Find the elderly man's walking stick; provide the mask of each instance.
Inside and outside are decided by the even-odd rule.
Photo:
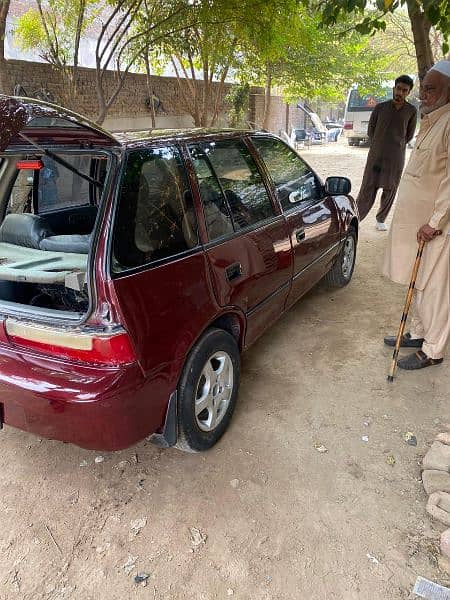
[[[396,369],[399,351],[404,332],[405,326],[413,296],[417,275],[421,260],[423,251],[425,245],[425,241],[420,242],[412,272],[411,278],[399,327],[390,370],[387,380],[393,383],[394,375]]]

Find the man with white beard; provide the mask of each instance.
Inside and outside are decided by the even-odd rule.
[[[415,146],[400,183],[397,203],[389,235],[384,264],[383,273],[394,282],[407,285],[409,281],[419,242],[426,242],[416,283],[411,331],[403,336],[400,346],[418,349],[397,362],[401,369],[414,370],[442,363],[444,353],[450,334],[450,126],[450,60],[441,60],[430,69],[423,80],[420,91],[422,122]],[[395,336],[387,336],[384,341],[389,346],[395,346]]]

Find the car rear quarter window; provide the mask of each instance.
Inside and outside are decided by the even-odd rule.
[[[292,150],[280,140],[273,138],[253,137],[252,141],[263,160],[273,181],[283,211],[290,210],[296,206],[320,199],[321,195],[321,185],[315,174],[307,164]]]
[[[248,227],[253,226],[274,216],[275,212],[260,173],[247,147],[241,139],[230,139],[191,145],[189,148],[199,183],[208,231],[209,239],[214,239],[222,235]]]
[[[191,249],[198,245],[197,227],[190,188],[186,177],[184,164],[177,148],[168,147],[149,148],[130,152],[127,156],[120,185],[118,209],[116,213],[113,236],[113,272],[118,273],[176,255]]]

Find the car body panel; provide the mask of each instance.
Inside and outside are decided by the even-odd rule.
[[[280,313],[283,309],[290,286],[292,259],[289,237],[285,221],[281,215],[269,223],[246,233],[245,232],[230,239],[207,248],[207,254],[210,264],[218,304],[223,307],[236,305],[247,317],[247,331],[244,346],[250,345]],[[230,280],[227,276],[227,269],[233,269],[233,265],[241,273]]]
[[[123,324],[130,335],[139,361],[146,376],[150,376],[164,365],[183,363],[185,357],[194,342],[218,312],[209,278],[209,266],[205,255],[201,250],[185,257],[115,278],[112,284],[123,319]],[[175,390],[177,379],[173,381]]]
[[[328,271],[328,265],[332,262],[339,250],[339,245],[341,234],[341,224],[339,220],[336,205],[331,197],[325,197],[320,200],[286,213],[287,221],[290,233],[294,257],[292,286],[288,301],[288,306],[292,305],[320,279]]]
[[[148,132],[115,137],[69,111],[33,100],[0,97],[0,150],[26,149],[28,141],[52,148],[72,147],[80,143],[110,151],[112,169],[107,177],[89,261],[91,308],[84,322],[66,323],[68,328],[121,326],[128,333],[135,359],[117,367],[88,365],[78,360],[63,359],[11,344],[0,326],[0,422],[46,437],[71,442],[89,449],[116,450],[130,446],[149,434],[162,431],[170,397],[174,397],[187,357],[209,326],[223,327],[235,337],[240,349],[246,349],[292,304],[324,275],[335,260],[350,224],[358,222],[354,200],[349,196],[326,196],[301,204],[283,213],[264,163],[249,140],[250,132],[201,130]],[[116,273],[112,272],[112,235],[124,156],[128,151],[152,148],[163,143],[180,147],[192,194],[199,235],[198,245],[168,258]],[[208,241],[201,199],[186,144],[203,140],[223,139],[238,136],[248,145],[260,172],[274,208],[274,216],[213,242]],[[33,320],[29,312],[23,317],[17,310],[13,318]],[[33,119],[48,119],[37,123],[38,127],[29,126]],[[87,219],[85,208],[78,217]],[[26,140],[18,135],[25,130]]]
[[[159,427],[164,416],[167,399],[159,403],[152,401],[152,389],[157,388],[163,398],[168,391],[164,379],[157,373],[152,381],[145,379],[137,363],[131,364],[118,369],[91,367],[40,355],[35,353],[0,345],[0,394],[3,418],[6,424],[40,436],[73,443],[89,449],[116,450],[132,445]]]

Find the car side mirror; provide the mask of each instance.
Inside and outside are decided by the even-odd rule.
[[[347,177],[343,177],[331,176],[326,179],[325,184],[325,192],[330,195],[348,195],[351,190],[351,181]]]

